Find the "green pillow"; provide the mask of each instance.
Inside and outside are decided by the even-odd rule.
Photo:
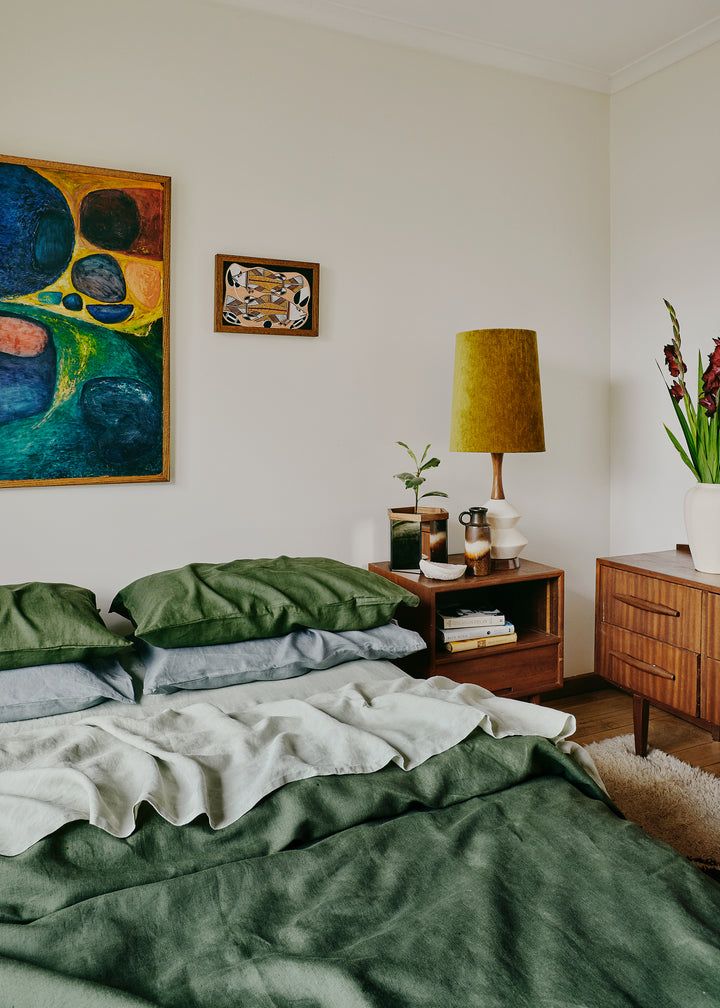
[[[370,629],[388,622],[400,603],[415,606],[420,601],[416,596],[378,575],[327,558],[291,558],[283,556],[275,559],[237,560],[222,564],[191,564],[185,567],[144,577],[123,589],[112,602],[111,611],[127,616],[136,627],[136,636],[158,647],[167,648],[222,644],[284,635],[301,628],[341,631]]]
[[[87,589],[67,584],[51,584],[34,582],[18,585],[0,586],[0,670],[69,662],[113,655],[132,647],[130,642],[108,630],[99,615],[94,594]]]

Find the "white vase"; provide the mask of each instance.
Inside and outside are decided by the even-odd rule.
[[[684,512],[689,545],[694,565],[697,570],[705,573],[720,574],[720,484],[698,483],[689,489],[685,497]]]
[[[493,559],[517,559],[528,544],[528,540],[516,526],[521,517],[520,513],[505,499],[497,499],[491,498],[484,505],[487,510],[487,520],[491,530],[491,555]]]

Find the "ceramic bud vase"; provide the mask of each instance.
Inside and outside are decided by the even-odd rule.
[[[704,573],[720,574],[720,484],[698,483],[689,489],[685,497],[684,512],[689,545],[694,565],[697,570]]]
[[[528,543],[527,539],[524,535],[516,526],[521,517],[518,511],[505,499],[496,499],[492,498],[486,502],[487,519],[492,531],[492,559],[497,560],[517,560]]]

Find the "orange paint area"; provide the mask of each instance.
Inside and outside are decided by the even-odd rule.
[[[126,266],[125,275],[131,297],[139,304],[149,310],[155,309],[160,301],[162,290],[161,270],[158,265],[152,263],[136,261],[130,261]]]
[[[0,316],[0,353],[10,354],[19,357],[37,357],[45,348],[48,341],[47,331],[41,326],[33,322],[16,317]]]

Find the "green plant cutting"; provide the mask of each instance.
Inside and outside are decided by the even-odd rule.
[[[448,494],[441,491],[427,491],[421,494],[420,490],[427,480],[423,473],[440,465],[440,460],[435,457],[427,458],[431,448],[431,444],[427,445],[420,459],[406,443],[399,441],[395,443],[406,450],[416,467],[415,472],[407,471],[395,474],[395,478],[402,481],[406,489],[414,493],[415,501],[414,511],[418,512],[419,501],[425,498],[432,497],[448,498]]]
[[[671,318],[673,333],[672,342],[663,347],[665,363],[673,380],[671,384],[664,380],[684,438],[686,449],[666,424],[665,429],[671,442],[699,483],[720,484],[720,431],[718,417],[718,395],[720,391],[720,338],[714,338],[714,348],[708,356],[709,363],[706,369],[702,371],[702,355],[698,352],[697,396],[691,396],[686,381],[687,367],[682,358],[680,328],[676,313],[669,301],[663,300]]]

